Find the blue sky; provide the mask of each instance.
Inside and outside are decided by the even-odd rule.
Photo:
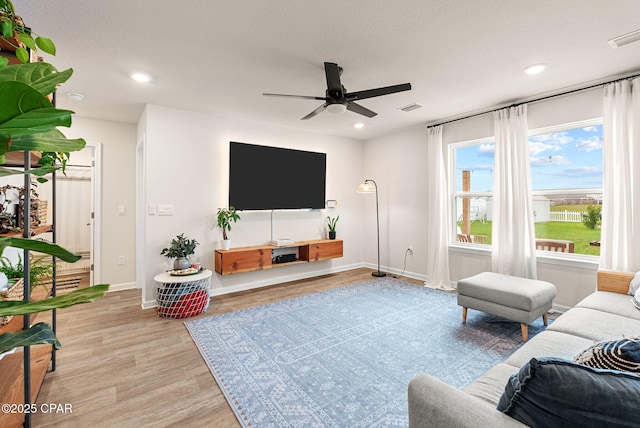
[[[529,137],[532,182],[532,190],[538,190],[580,188],[602,188],[602,125],[597,125]],[[471,191],[477,192],[493,190],[493,168],[495,144],[491,142],[485,144],[463,147],[456,149],[456,158],[457,190],[461,192],[461,182],[462,170],[471,170]]]

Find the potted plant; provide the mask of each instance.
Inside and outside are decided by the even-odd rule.
[[[329,231],[329,239],[333,239],[332,240],[336,238],[336,225],[339,219],[339,214],[337,217],[333,218],[329,216],[327,218],[328,227]]]
[[[231,247],[231,242],[228,237],[227,232],[231,230],[231,223],[236,222],[241,218],[232,205],[231,207],[227,208],[219,208],[217,214],[217,226],[221,228],[223,233],[223,237],[222,250],[227,250]]]
[[[47,262],[47,256],[34,257],[33,253],[29,253],[29,274],[31,290],[40,284],[42,280],[52,279],[54,263]],[[0,260],[0,272],[4,272],[9,280],[16,280],[24,277],[24,268],[22,258],[20,257],[15,265],[6,257],[2,257]],[[44,284],[43,287],[47,288]]]
[[[68,152],[81,150],[85,145],[84,139],[68,139],[56,128],[70,125],[73,112],[56,108],[51,103],[50,96],[58,86],[70,78],[73,70],[58,72],[52,65],[45,62],[26,63],[8,66],[8,60],[0,50],[0,177],[12,175],[35,175],[42,179],[44,175],[64,167],[60,162]],[[40,301],[0,300],[0,317],[31,314],[87,302],[104,295],[109,286],[101,284]],[[2,36],[16,34],[22,43],[34,51],[38,48],[45,52],[54,54],[55,48],[49,39],[35,39],[15,13],[11,0],[0,0],[0,29]],[[59,350],[60,344],[50,326],[45,323],[38,323],[18,332],[0,334],[0,353],[15,347],[48,343]],[[71,264],[77,261],[82,257],[57,245],[34,239],[0,235],[0,255],[7,246],[48,254]],[[35,169],[14,169],[5,167],[5,153],[15,151],[48,153],[47,160]],[[16,57],[23,62],[30,60],[22,50],[16,50]]]
[[[184,237],[184,233],[176,236],[171,242],[170,246],[161,251],[160,255],[164,255],[169,258],[174,258],[173,267],[176,270],[188,269],[190,266],[189,256],[195,253],[195,249],[199,244],[195,239],[191,239]]]

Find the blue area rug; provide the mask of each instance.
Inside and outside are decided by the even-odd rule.
[[[407,384],[417,373],[429,373],[458,388],[466,386],[495,364],[502,361],[522,345],[520,325],[470,309],[466,325],[461,324],[461,309],[456,302],[456,295],[410,284],[393,278],[381,278],[353,285],[216,316],[185,322],[186,326],[241,424],[248,427],[332,427],[407,426]],[[544,328],[540,318],[529,329],[530,338]]]

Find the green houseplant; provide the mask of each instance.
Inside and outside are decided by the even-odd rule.
[[[217,214],[217,226],[221,228],[223,233],[223,243],[222,247],[226,250],[230,248],[230,240],[228,237],[227,232],[231,230],[231,222],[235,223],[241,218],[233,206],[228,207],[230,208],[219,208]]]
[[[36,257],[30,252],[29,259],[29,274],[31,290],[38,286],[42,280],[50,279],[53,274],[53,263],[47,262],[47,256],[42,256]],[[23,278],[24,274],[24,268],[22,258],[19,258],[17,263],[15,265],[6,257],[2,257],[0,260],[0,272],[4,272],[8,279],[14,279]]]
[[[70,127],[73,112],[55,108],[49,98],[59,85],[67,81],[72,74],[72,69],[59,72],[50,64],[43,62],[8,65],[7,58],[0,56],[0,177],[25,174],[41,177],[62,167],[61,160],[67,157],[67,153],[82,149],[85,145],[84,139],[68,139],[56,128],[61,126]],[[40,301],[0,301],[0,316],[25,315],[87,302],[104,295],[109,286],[102,284],[74,291],[65,295],[48,298]],[[11,33],[32,50],[40,49],[48,53],[55,53],[55,47],[49,39],[35,39],[15,13],[11,0],[0,0],[0,26],[3,36]],[[60,344],[50,326],[45,323],[38,323],[16,333],[5,333],[0,335],[0,353],[18,346],[27,346],[46,343],[60,349]],[[51,255],[70,263],[78,261],[82,257],[57,245],[39,240],[6,235],[0,237],[0,255],[7,246]],[[36,168],[17,169],[5,167],[5,154],[12,151],[37,152],[47,154],[45,162]],[[23,56],[16,48],[16,57],[24,62],[30,58]]]
[[[339,214],[337,217],[333,218],[329,216],[326,217],[329,231],[329,239],[335,239],[336,237],[336,226],[339,219]]]
[[[187,269],[190,265],[189,256],[194,254],[196,248],[199,244],[195,239],[191,239],[184,237],[184,233],[176,236],[171,242],[169,247],[162,249],[160,255],[163,255],[169,258],[175,258],[173,265],[175,270]]]

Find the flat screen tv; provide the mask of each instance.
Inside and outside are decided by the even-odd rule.
[[[229,206],[233,206],[238,210],[273,210],[296,209],[325,209],[326,153],[312,152],[234,142],[230,142]]]

